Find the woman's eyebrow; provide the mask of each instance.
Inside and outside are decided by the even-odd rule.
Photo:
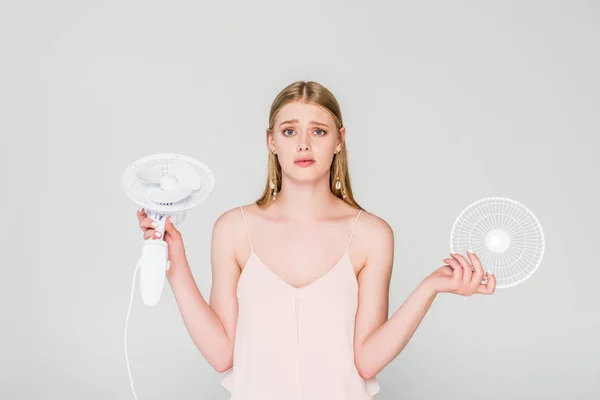
[[[319,125],[327,127],[329,126],[327,124],[316,121],[310,121],[308,122],[315,125]],[[280,126],[287,123],[295,123],[300,121],[297,119],[291,119],[293,120],[283,121],[280,125]]]

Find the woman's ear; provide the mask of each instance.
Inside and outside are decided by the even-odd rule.
[[[345,141],[345,133],[346,135],[345,127],[341,127],[339,131],[340,135],[340,139],[337,146],[336,147],[336,153],[340,152],[343,144]]]
[[[271,131],[267,128],[266,131],[266,135],[268,150],[272,152],[274,151],[273,136]]]

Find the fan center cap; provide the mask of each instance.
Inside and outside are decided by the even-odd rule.
[[[510,245],[510,238],[506,231],[499,229],[493,229],[485,236],[485,242],[488,249],[493,252],[497,253],[501,253],[506,251]]]
[[[160,181],[160,185],[161,189],[166,190],[172,190],[176,189],[179,185],[177,179],[174,177],[170,175],[166,175],[162,177]]]

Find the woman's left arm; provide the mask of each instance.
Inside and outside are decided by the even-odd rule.
[[[409,297],[393,315],[388,320],[389,292],[394,252],[394,238],[392,229],[385,221],[377,217],[372,217],[370,222],[366,224],[366,230],[365,235],[368,239],[368,252],[366,262],[358,276],[359,284],[359,302],[356,319],[354,346],[355,364],[360,375],[365,379],[370,379],[376,375],[396,357],[404,348],[411,338],[436,297],[436,292],[425,281],[417,287]]]

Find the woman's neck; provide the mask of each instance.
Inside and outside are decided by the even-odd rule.
[[[329,187],[329,177],[325,175],[325,178],[317,182],[312,182],[308,183],[288,180],[282,184],[281,191],[277,193],[277,198],[272,204],[272,211],[291,221],[302,223],[308,223],[317,221],[328,215],[331,215],[333,209],[338,203],[339,199],[332,193]]]

